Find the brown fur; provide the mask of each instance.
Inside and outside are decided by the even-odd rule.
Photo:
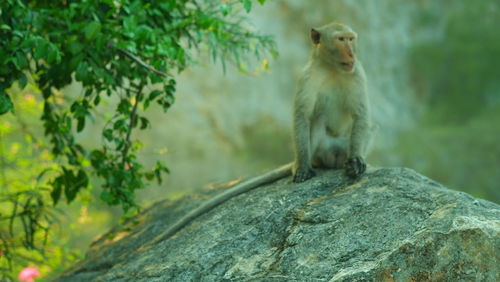
[[[348,175],[355,178],[362,174],[366,167],[364,160],[371,134],[371,127],[365,75],[362,65],[355,55],[357,35],[350,27],[340,24],[335,23],[311,30],[311,39],[314,44],[311,57],[299,82],[298,90],[295,96],[294,113],[294,126],[295,162],[294,182],[304,181],[314,176],[313,166],[337,169],[346,167]]]

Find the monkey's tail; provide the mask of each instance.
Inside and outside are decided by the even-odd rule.
[[[209,211],[215,207],[236,196],[251,190],[255,188],[275,181],[287,177],[291,175],[293,163],[290,163],[259,176],[257,176],[239,183],[220,194],[219,194],[205,202],[200,206],[191,211],[155,238],[152,242],[154,244],[160,241],[167,239],[201,215]]]

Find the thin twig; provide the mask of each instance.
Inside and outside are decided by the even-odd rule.
[[[130,142],[131,133],[133,129],[134,121],[137,115],[137,110],[143,88],[143,85],[141,84],[136,92],[135,103],[131,112],[129,119],[129,126],[126,137],[125,142],[125,146],[122,151],[122,162],[124,166],[127,162],[128,164],[127,158],[128,152],[131,146],[131,140]]]
[[[169,75],[156,69],[150,65],[141,60],[140,58],[125,50],[120,48],[117,48],[117,50],[121,52],[128,57],[139,64],[140,65],[145,68],[149,71],[162,77],[167,78],[169,77]]]

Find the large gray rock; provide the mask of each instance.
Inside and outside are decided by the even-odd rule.
[[[154,238],[185,213],[225,188],[221,187],[173,202],[165,201],[158,202],[143,213],[130,231],[112,231],[94,243],[85,260],[66,272],[59,280],[66,281],[323,281],[500,281],[500,205],[474,198],[468,194],[450,190],[409,169],[385,168],[371,170],[357,182],[350,181],[339,171],[323,171],[308,182],[292,185],[287,178],[236,197],[207,213],[169,239],[151,245]]]

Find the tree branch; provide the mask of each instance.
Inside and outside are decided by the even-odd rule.
[[[130,114],[129,121],[129,126],[125,139],[125,145],[121,153],[122,153],[122,163],[124,167],[128,162],[127,158],[128,152],[131,146],[131,140],[130,142],[131,133],[133,129],[134,125],[134,121],[137,115],[137,110],[138,106],[141,96],[143,88],[143,85],[141,84],[138,89],[136,93],[135,99],[135,103]]]
[[[169,77],[169,75],[165,73],[155,69],[155,68],[141,60],[140,58],[125,50],[120,48],[115,48],[119,51],[140,65],[145,68],[149,71],[153,73],[162,77],[167,78]]]

